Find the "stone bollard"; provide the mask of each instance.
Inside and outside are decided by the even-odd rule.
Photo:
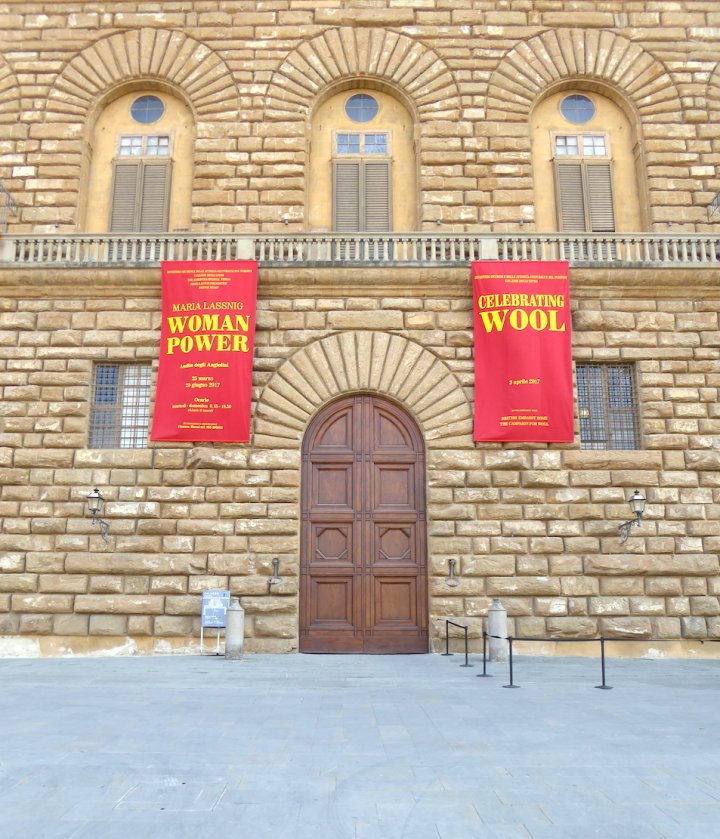
[[[239,598],[231,598],[226,614],[225,653],[226,660],[240,660],[243,656],[244,634],[244,611],[240,604]]]
[[[504,662],[508,660],[509,655],[507,638],[508,634],[507,627],[507,611],[502,605],[499,599],[494,599],[491,606],[488,611],[488,626],[489,644],[489,657],[490,661],[499,662]]]

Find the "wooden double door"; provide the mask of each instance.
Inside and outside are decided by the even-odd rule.
[[[347,653],[424,653],[428,651],[425,473],[424,444],[419,430],[411,417],[394,403],[377,396],[362,394],[341,398],[321,411],[308,428],[303,446],[300,621],[300,652]]]

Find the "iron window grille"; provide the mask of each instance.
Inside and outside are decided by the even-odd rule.
[[[634,368],[628,364],[576,364],[576,371],[578,407],[581,449],[614,450],[631,450],[640,448],[639,417]]]
[[[98,364],[95,368],[90,424],[89,447],[94,448],[142,448],[147,445],[150,411],[150,397],[151,369],[149,365]]]

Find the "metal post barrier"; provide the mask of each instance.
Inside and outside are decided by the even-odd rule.
[[[468,628],[467,625],[464,629],[465,656],[465,663],[459,666],[466,667],[473,667],[473,665],[469,664],[468,657]]]
[[[514,640],[512,636],[508,636],[507,640],[509,647],[509,676],[510,680],[509,684],[503,685],[502,688],[519,688],[519,686],[513,683],[513,640]]]
[[[600,637],[601,653],[601,671],[602,681],[601,685],[595,686],[598,689],[609,690],[613,687],[606,685],[605,657],[605,641],[604,637]]]
[[[489,677],[492,675],[487,672],[487,634],[483,628],[483,671],[481,674],[477,674],[478,677]]]
[[[464,631],[464,640],[465,662],[461,667],[474,667],[469,663],[468,656],[469,652],[468,641],[468,627],[446,619],[446,652],[442,655],[453,655],[449,651],[449,626],[451,625],[461,629]]]
[[[444,654],[442,655],[447,656],[449,656],[453,654],[449,652],[449,627],[450,621],[446,619],[446,650]]]

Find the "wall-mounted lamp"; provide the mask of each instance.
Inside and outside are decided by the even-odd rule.
[[[639,490],[635,490],[633,494],[628,500],[630,507],[636,518],[623,523],[618,526],[620,544],[624,544],[627,540],[632,526],[639,526],[644,512],[646,502],[646,498]]]
[[[449,587],[457,587],[460,583],[460,579],[456,576],[455,571],[456,559],[449,559],[449,575],[445,579],[445,584]]]
[[[107,535],[109,530],[109,523],[102,519],[101,515],[104,509],[105,499],[98,489],[94,488],[86,497],[88,508],[91,515],[91,523],[96,524],[100,527],[101,535],[104,542],[108,541]]]
[[[268,590],[271,590],[273,585],[281,584],[283,581],[282,577],[279,574],[279,558],[274,558],[272,562],[273,562],[273,575],[269,578],[268,583]]]

